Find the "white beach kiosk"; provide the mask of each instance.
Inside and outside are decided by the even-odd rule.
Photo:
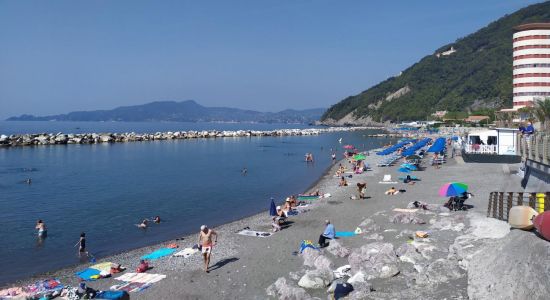
[[[463,144],[463,155],[465,161],[478,162],[507,162],[512,163],[519,162],[520,158],[517,153],[517,141],[518,129],[510,128],[496,128],[469,132]]]

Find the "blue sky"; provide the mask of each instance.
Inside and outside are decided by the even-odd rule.
[[[284,0],[274,1],[242,0],[220,1],[50,1],[0,0],[0,119],[25,113],[44,115],[80,110],[105,109],[162,100],[182,100],[193,99],[206,106],[225,106],[268,111],[274,111],[290,108],[298,109],[329,106],[350,95],[355,94],[404,69],[441,46],[473,32],[504,15],[538,1],[519,0],[403,1],[364,1]]]

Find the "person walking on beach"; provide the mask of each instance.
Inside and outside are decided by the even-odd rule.
[[[199,244],[201,247],[201,251],[203,255],[204,263],[204,269],[206,273],[210,273],[208,270],[213,246],[217,243],[218,236],[216,232],[206,227],[206,225],[202,225],[199,234]],[[212,241],[212,240],[214,235],[216,240]]]
[[[325,222],[326,226],[324,231],[323,234],[320,235],[319,240],[319,244],[321,248],[328,246],[328,243],[325,241],[328,239],[334,239],[335,237],[335,229],[334,225],[331,224],[330,220],[326,219]]]

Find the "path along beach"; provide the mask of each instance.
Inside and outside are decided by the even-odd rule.
[[[202,268],[202,259],[199,253],[186,257],[167,256],[150,262],[152,269],[147,272],[167,276],[142,291],[129,293],[132,299],[327,299],[327,288],[301,288],[298,283],[312,285],[304,275],[309,274],[311,279],[329,280],[334,279],[325,272],[351,263],[354,275],[360,270],[366,276],[354,276],[354,290],[348,299],[482,299],[491,297],[491,293],[500,292],[503,299],[514,299],[506,288],[494,292],[489,286],[498,287],[497,274],[486,274],[486,280],[480,280],[480,270],[471,264],[478,252],[499,254],[487,246],[514,235],[518,239],[528,239],[550,250],[548,243],[528,232],[510,231],[506,223],[485,217],[489,192],[520,190],[520,178],[510,172],[500,164],[466,164],[459,158],[450,158],[438,169],[428,165],[428,157],[423,162],[424,170],[412,173],[422,180],[413,185],[401,183],[379,184],[385,174],[390,174],[397,182],[399,163],[390,167],[376,167],[381,156],[369,155],[366,159],[372,170],[347,178],[348,186],[338,187],[339,179],[334,177],[338,162],[309,191],[320,190],[322,194],[330,193],[331,197],[314,200],[304,213],[289,218],[290,226],[268,237],[253,237],[236,234],[244,228],[270,232],[269,202],[266,198],[266,212],[215,228],[219,235],[218,242],[213,249],[210,272],[206,274]],[[134,272],[142,256],[174,242],[180,250],[197,243],[197,235],[186,237],[100,259],[95,263],[112,262],[128,267],[124,273]],[[439,207],[447,200],[438,195],[438,188],[451,181],[465,182],[475,196],[466,202],[474,207],[468,211],[451,212]],[[319,251],[308,249],[302,254],[297,254],[302,240],[311,240],[316,244],[326,219],[330,219],[338,231],[354,231],[358,226],[364,233],[331,241],[332,245]],[[78,286],[80,280],[74,274],[92,263],[36,276],[9,286],[22,286],[40,279],[57,278],[64,285]],[[412,201],[422,201],[433,205],[430,210],[420,210],[412,215],[413,222],[420,220],[426,224],[400,223],[412,218],[393,211],[394,208],[405,208]],[[101,291],[121,282],[115,279],[121,274],[116,274],[112,277],[87,282],[88,286]],[[366,200],[351,200],[350,196],[358,196],[356,182],[367,182]],[[406,191],[393,196],[383,194],[392,186]],[[415,231],[428,231],[428,238],[415,238]],[[547,256],[539,263],[550,265]],[[346,160],[341,160],[342,165],[351,167]],[[542,284],[541,293],[549,289]],[[531,299],[541,295],[536,292]],[[197,234],[201,225],[197,223]]]

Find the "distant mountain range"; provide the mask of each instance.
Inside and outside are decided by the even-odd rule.
[[[164,121],[187,122],[246,122],[269,123],[300,123],[307,124],[312,123],[318,120],[325,110],[322,108],[302,110],[293,110],[289,109],[274,113],[223,107],[206,107],[199,104],[192,100],[178,102],[174,101],[160,101],[139,105],[119,107],[111,110],[79,111],[56,115],[46,116],[20,115],[22,116],[8,118],[7,121],[96,121],[147,122]]]

